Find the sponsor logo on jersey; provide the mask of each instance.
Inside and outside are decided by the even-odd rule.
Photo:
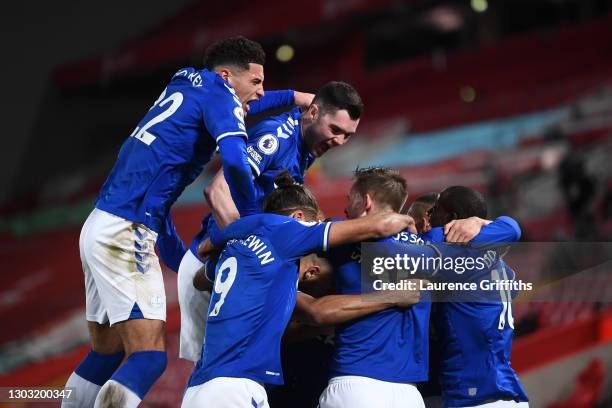
[[[273,135],[269,134],[265,135],[259,140],[257,145],[260,151],[265,154],[270,155],[276,152],[278,148],[279,144],[278,139]]]
[[[252,159],[258,164],[261,164],[262,158],[262,157],[252,146],[248,146],[247,148],[247,152]]]

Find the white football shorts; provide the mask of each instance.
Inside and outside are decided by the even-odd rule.
[[[408,383],[398,383],[382,381],[366,377],[358,376],[341,376],[330,379],[328,385],[321,395],[319,402],[319,408],[404,408],[408,407],[415,408],[425,408],[423,399],[420,393],[414,384]]]
[[[211,407],[218,408],[269,408],[266,391],[263,386],[256,382],[249,379],[241,378],[219,377],[197,386],[192,387],[188,387],[183,397],[181,408],[207,408]]]
[[[166,320],[166,300],[162,273],[158,258],[154,250],[157,234],[142,224],[132,222],[95,208],[85,222],[82,228],[79,242],[80,254],[85,279],[86,299],[86,320],[103,324],[108,322],[112,325],[129,319],[136,303],[145,319]]]
[[[193,279],[196,274],[204,265],[189,249],[182,259],[179,267],[177,280],[178,295],[181,317],[180,336],[179,357],[188,360],[195,362],[199,360],[204,341],[205,329],[208,314],[208,310],[211,294],[207,291],[199,291],[193,285]]]

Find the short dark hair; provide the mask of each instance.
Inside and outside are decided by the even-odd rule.
[[[222,65],[230,65],[238,67],[245,70],[249,70],[249,63],[264,65],[265,61],[265,53],[262,47],[259,43],[248,39],[242,36],[237,36],[219,40],[207,48],[205,54],[203,63],[205,68],[211,71]]]
[[[369,193],[377,203],[389,205],[395,211],[399,212],[407,197],[407,184],[405,179],[400,175],[398,171],[388,168],[378,167],[370,167],[368,168],[356,169],[354,174],[355,180],[353,187],[363,196]]]
[[[300,210],[306,214],[309,220],[316,220],[321,213],[320,208],[315,198],[309,190],[303,186],[296,183],[287,170],[277,176],[274,181],[277,188],[273,191],[264,199],[263,206],[263,211],[267,213],[272,213],[282,215],[289,215],[295,211]]]
[[[316,93],[312,103],[317,104],[323,113],[333,113],[339,110],[347,110],[350,117],[354,120],[359,119],[363,112],[363,103],[358,93],[350,84],[339,81],[332,81],[322,86]]]
[[[482,194],[476,190],[472,188],[464,186],[451,186],[442,191],[439,196],[437,205],[441,205],[447,212],[455,213],[458,219],[468,218],[474,216],[482,218],[486,218],[487,214],[487,207],[486,202]]]

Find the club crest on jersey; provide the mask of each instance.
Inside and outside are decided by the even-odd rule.
[[[259,140],[257,145],[260,151],[268,155],[275,153],[277,151],[279,143],[277,138],[273,135],[269,134],[265,135]]]

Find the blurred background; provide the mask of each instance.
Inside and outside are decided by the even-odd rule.
[[[286,0],[216,2],[140,0],[104,4],[63,1],[14,4],[2,16],[3,64],[3,100],[2,170],[0,174],[0,386],[62,385],[89,348],[84,315],[84,290],[78,250],[78,233],[115,159],[120,146],[179,67],[200,67],[204,49],[218,38],[240,34],[261,42],[267,53],[265,88],[313,91],[329,80],[345,80],[356,87],[364,100],[365,110],[358,133],[347,146],[328,153],[308,173],[306,183],[316,194],[327,216],[341,216],[352,171],[358,166],[381,165],[398,168],[407,179],[411,198],[453,185],[468,185],[485,193],[492,217],[503,214],[515,217],[522,225],[524,241],[540,242],[561,241],[607,242],[612,236],[612,2],[604,0],[312,0],[305,2]],[[516,336],[512,360],[530,396],[532,407],[612,407],[612,311],[604,295],[599,301],[519,302],[514,305]],[[213,164],[180,198],[172,213],[183,240],[189,242],[205,210],[202,191],[216,169]],[[168,369],[144,402],[146,407],[179,407],[183,387],[192,367],[171,357]],[[178,313],[175,273],[165,271],[168,306],[169,356],[178,355]],[[517,272],[553,266],[550,252],[517,257]],[[608,256],[598,285],[609,284],[612,268]]]

